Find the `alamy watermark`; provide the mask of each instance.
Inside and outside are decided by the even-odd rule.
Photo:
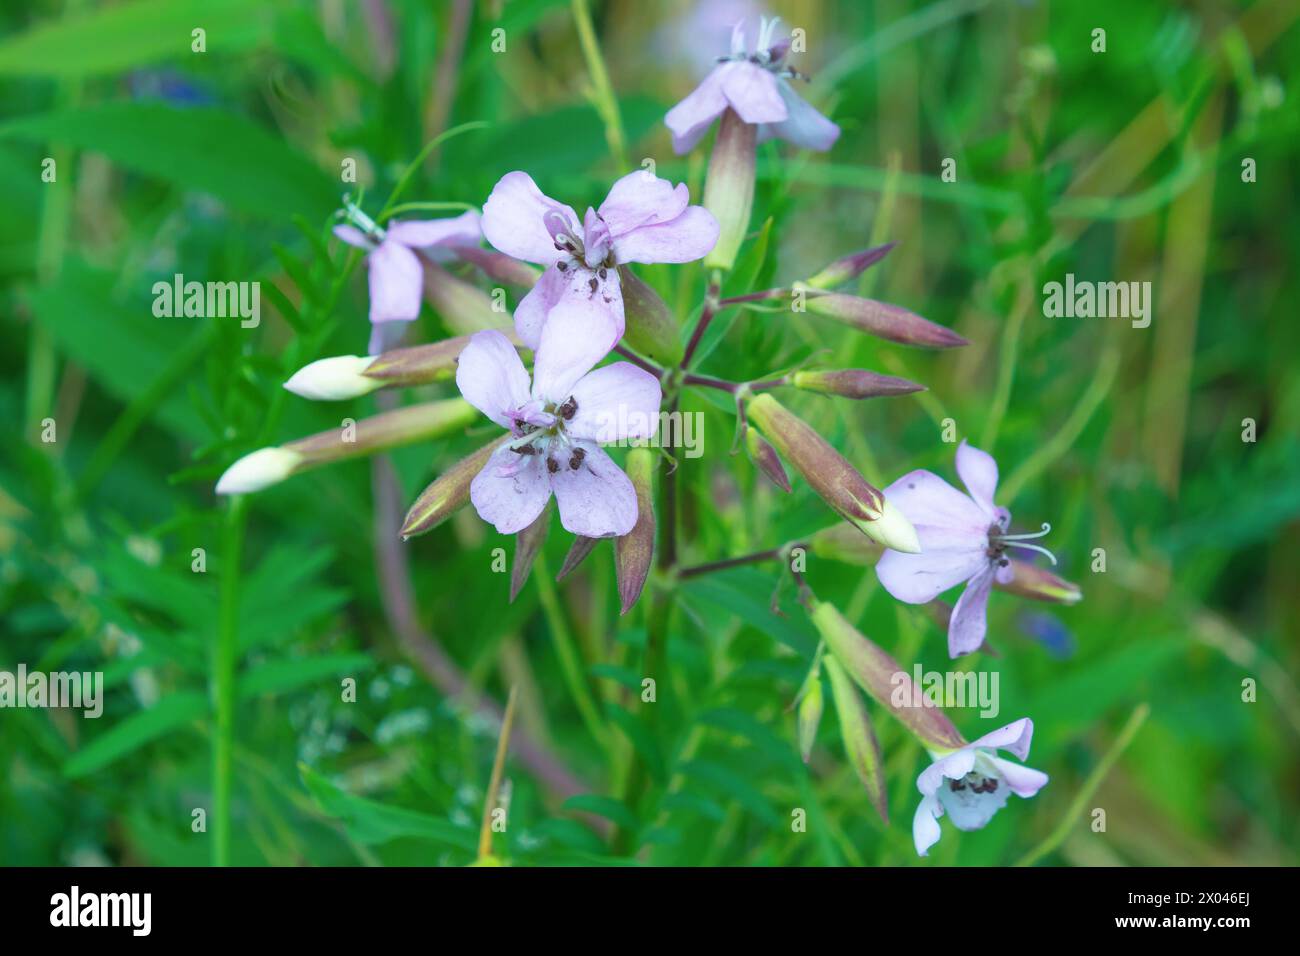
[[[0,708],[59,708],[82,709],[86,718],[99,718],[103,711],[103,672],[28,672],[26,664],[19,664],[16,672],[0,671]]]
[[[1067,273],[1064,283],[1053,281],[1045,284],[1042,291],[1044,296],[1043,313],[1047,318],[1116,318],[1129,318],[1133,328],[1146,328],[1151,324],[1152,294],[1150,281],[1093,282],[1086,280],[1076,280],[1073,273]]]
[[[1000,711],[999,689],[1000,677],[999,672],[925,672],[919,663],[914,665],[912,674],[902,671],[895,672],[891,677],[891,705],[897,708],[926,706],[948,708],[980,707],[979,715],[983,718],[995,718]]]
[[[681,448],[686,458],[700,458],[703,454],[704,414],[700,412],[664,411],[649,413],[634,409],[620,403],[615,411],[603,411],[597,416],[595,441],[604,446],[629,447]],[[650,438],[628,438],[619,436],[651,434]]]
[[[256,328],[260,323],[260,281],[246,282],[186,281],[181,273],[176,273],[171,283],[161,280],[153,284],[153,316],[158,317],[226,318],[238,316],[242,328]]]

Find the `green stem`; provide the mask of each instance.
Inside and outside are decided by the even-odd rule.
[[[213,810],[212,841],[212,864],[222,868],[230,863],[231,833],[232,762],[234,747],[235,674],[238,655],[238,617],[240,578],[240,564],[245,522],[245,500],[235,496],[226,514],[224,526],[217,639],[214,649],[210,690],[215,714],[215,729],[212,746]]]
[[[617,100],[595,35],[587,0],[572,0],[572,13],[591,81],[593,103],[604,124],[607,142],[615,159],[623,170],[627,167],[626,144]]]

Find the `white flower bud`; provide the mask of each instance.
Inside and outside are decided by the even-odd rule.
[[[242,494],[254,492],[278,483],[289,477],[303,460],[303,456],[287,449],[276,447],[266,447],[250,453],[237,460],[223,473],[215,488],[218,494]]]
[[[310,400],[327,401],[342,400],[364,395],[383,387],[384,380],[366,377],[363,373],[375,361],[374,357],[345,355],[325,358],[312,362],[295,373],[284,385],[287,390]]]

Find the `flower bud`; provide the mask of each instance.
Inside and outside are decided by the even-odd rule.
[[[807,539],[809,548],[815,556],[848,564],[862,566],[874,566],[883,553],[883,548],[879,543],[861,534],[854,525],[842,521],[820,530]]]
[[[792,491],[788,476],[778,454],[772,446],[756,429],[747,427],[744,433],[746,450],[750,458],[773,483],[787,493]]]
[[[888,709],[928,750],[949,751],[963,747],[965,742],[945,713],[927,698],[895,660],[883,650],[860,633],[830,603],[818,602],[811,614],[812,622],[837,660],[852,679],[879,704]]]
[[[516,534],[515,553],[511,569],[511,575],[509,601],[513,602],[526,582],[537,554],[544,545],[550,523],[551,509],[551,500],[531,525]]]
[[[841,730],[841,737],[850,762],[866,790],[870,801],[884,822],[888,823],[887,800],[880,748],[866,707],[852,682],[834,656],[827,655],[823,661],[831,683],[832,693]]]
[[[829,289],[854,279],[872,265],[884,258],[897,243],[891,242],[886,244],[864,250],[836,260],[825,267],[818,274],[804,281],[806,285],[819,289]]]
[[[1070,605],[1077,603],[1082,599],[1082,592],[1079,586],[1063,579],[1049,571],[1027,562],[1011,558],[1010,565],[1012,576],[1011,580],[1005,583],[995,580],[995,587],[1003,591],[1034,600]]]
[[[808,763],[824,708],[824,698],[820,674],[812,674],[798,704],[797,717],[797,734],[800,753],[804,763]]]
[[[625,316],[625,341],[636,351],[666,367],[680,363],[683,353],[679,327],[667,305],[657,293],[624,265],[618,267]]]
[[[374,360],[372,357],[347,355],[323,358],[308,364],[293,374],[283,387],[287,390],[309,400],[324,401],[334,401],[348,399],[367,394],[384,386],[382,381],[366,377],[364,373]]]
[[[749,418],[773,444],[782,457],[796,468],[830,507],[865,534],[889,548],[908,553],[919,553],[920,547],[915,531],[909,521],[841,455],[813,429],[779,403],[768,393],[747,398],[746,409]]]
[[[424,295],[427,302],[439,313],[446,325],[459,335],[468,335],[487,329],[509,330],[513,327],[509,312],[494,310],[491,298],[477,287],[453,275],[425,258],[424,264]]]
[[[728,108],[722,117],[709,162],[703,204],[718,221],[720,228],[718,241],[704,260],[706,267],[730,270],[748,230],[753,200],[756,164],[756,126],[744,122],[734,110]]]
[[[636,492],[638,507],[638,519],[631,532],[615,539],[615,567],[622,614],[626,614],[635,604],[641,593],[651,568],[654,554],[655,520],[653,508],[653,479],[656,454],[647,448],[634,448],[629,451],[626,462],[626,472]]]
[[[523,288],[531,288],[541,276],[541,271],[526,263],[492,249],[468,245],[457,245],[450,248],[458,258],[477,267],[489,278],[495,281]]]
[[[376,356],[364,372],[365,377],[376,379],[385,387],[411,387],[449,380],[454,377],[458,358],[470,339],[467,334],[428,344],[391,350]],[[518,350],[525,351],[511,330],[506,333]]]
[[[400,532],[404,539],[432,530],[469,502],[471,482],[485,466],[493,453],[512,436],[507,433],[458,462],[442,474],[423,491],[409,509]]]
[[[283,481],[303,465],[303,456],[281,447],[266,447],[243,456],[226,469],[217,482],[216,494],[242,494],[254,492]]]
[[[790,384],[802,389],[819,393],[855,399],[901,395],[925,390],[924,386],[902,378],[882,375],[863,369],[846,369],[842,370],[803,370],[794,372],[790,377]]]
[[[900,344],[929,348],[946,348],[968,345],[967,340],[944,326],[939,325],[898,306],[843,293],[822,292],[802,283],[794,283],[795,293],[804,292],[804,304],[808,312],[828,317],[866,333]]]

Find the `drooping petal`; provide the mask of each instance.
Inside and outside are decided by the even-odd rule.
[[[672,220],[681,214],[689,203],[689,191],[684,183],[673,186],[671,182],[656,176],[647,170],[641,169],[625,175],[615,182],[597,211],[608,227],[610,233],[615,239],[638,227]]]
[[[569,461],[559,461],[559,470],[549,476],[556,497],[563,527],[571,533],[592,538],[620,536],[629,533],[636,524],[638,513],[636,493],[631,481],[611,458],[593,442],[579,441],[573,444],[584,453],[578,468],[571,468]]]
[[[688,206],[682,214],[667,222],[642,226],[614,239],[615,256],[618,263],[684,263],[701,259],[712,250],[718,239],[720,228],[715,216],[702,206]]]
[[[606,280],[593,292],[588,289],[567,289],[548,313],[535,354],[533,396],[546,401],[562,402],[570,396],[576,383],[617,344],[623,333],[623,306],[616,273],[610,272]]]
[[[520,340],[531,349],[536,350],[540,341],[542,329],[548,314],[570,285],[570,278],[553,265],[547,268],[534,286],[519,303],[514,312],[515,330]]]
[[[788,119],[788,110],[780,91],[780,85],[776,76],[762,67],[746,61],[732,61],[719,67],[723,91],[727,101],[744,122],[751,124],[778,123]]]
[[[983,644],[987,629],[987,604],[994,577],[994,568],[991,565],[971,578],[954,608],[949,623],[948,637],[950,657],[954,659],[977,650]]]
[[[628,439],[651,438],[658,424],[658,413],[662,397],[660,382],[655,376],[628,362],[618,362],[595,370],[586,375],[573,388],[572,397],[577,406],[574,416],[566,425],[566,432],[573,437],[607,443]]]
[[[723,90],[724,64],[713,69],[697,87],[665,115],[664,122],[672,134],[674,152],[680,155],[687,153],[702,139],[710,126],[729,106]]]
[[[428,248],[434,246],[456,244],[476,245],[482,237],[481,216],[477,210],[469,210],[458,217],[416,221],[389,221],[386,226],[386,238],[413,248]]]
[[[562,257],[546,224],[547,213],[559,213],[575,236],[581,232],[578,219],[571,207],[559,203],[543,194],[529,175],[519,170],[504,175],[494,187],[484,206],[481,222],[483,234],[496,249],[515,258],[548,266]]]
[[[350,224],[340,224],[333,227],[333,234],[346,243],[355,247],[370,250],[376,245],[363,231]]]
[[[494,525],[499,534],[514,534],[530,526],[547,504],[551,493],[549,475],[539,455],[520,455],[504,445],[493,454],[484,467],[471,482],[470,499],[481,518]]]
[[[987,759],[1002,777],[1011,791],[1022,798],[1030,798],[1049,782],[1048,775],[1038,770],[1013,763],[1004,759],[990,756]]]
[[[969,492],[971,497],[991,519],[997,517],[993,499],[996,492],[999,476],[997,464],[991,455],[970,445],[963,439],[956,453],[956,470]]]
[[[759,132],[758,141],[762,142],[774,137],[779,138],[798,146],[818,151],[827,151],[837,140],[841,131],[839,127],[802,99],[789,83],[778,79],[778,92],[787,109],[787,116],[783,121],[767,124]]]
[[[464,398],[500,426],[510,428],[512,424],[510,413],[529,402],[529,379],[517,351],[504,334],[495,330],[476,332],[457,358],[456,383]]]
[[[941,829],[937,819],[943,815],[943,808],[936,796],[930,795],[923,798],[918,805],[913,822],[913,832],[914,844],[918,855],[923,857],[928,855],[928,850],[940,839]]]
[[[1022,718],[984,735],[973,742],[970,746],[989,750],[1002,749],[1007,750],[1023,761],[1028,757],[1033,731],[1033,724],[1031,718]]]
[[[423,282],[423,267],[415,253],[399,243],[386,241],[371,252],[368,258],[370,302],[370,319],[372,323],[415,320],[419,314]]]
[[[921,547],[921,553],[909,554],[887,549],[876,564],[876,573],[883,587],[896,599],[913,604],[927,603],[945,591],[971,578],[987,565],[988,559],[982,552],[968,549],[941,549],[934,545],[928,546],[918,531],[918,541]]]

